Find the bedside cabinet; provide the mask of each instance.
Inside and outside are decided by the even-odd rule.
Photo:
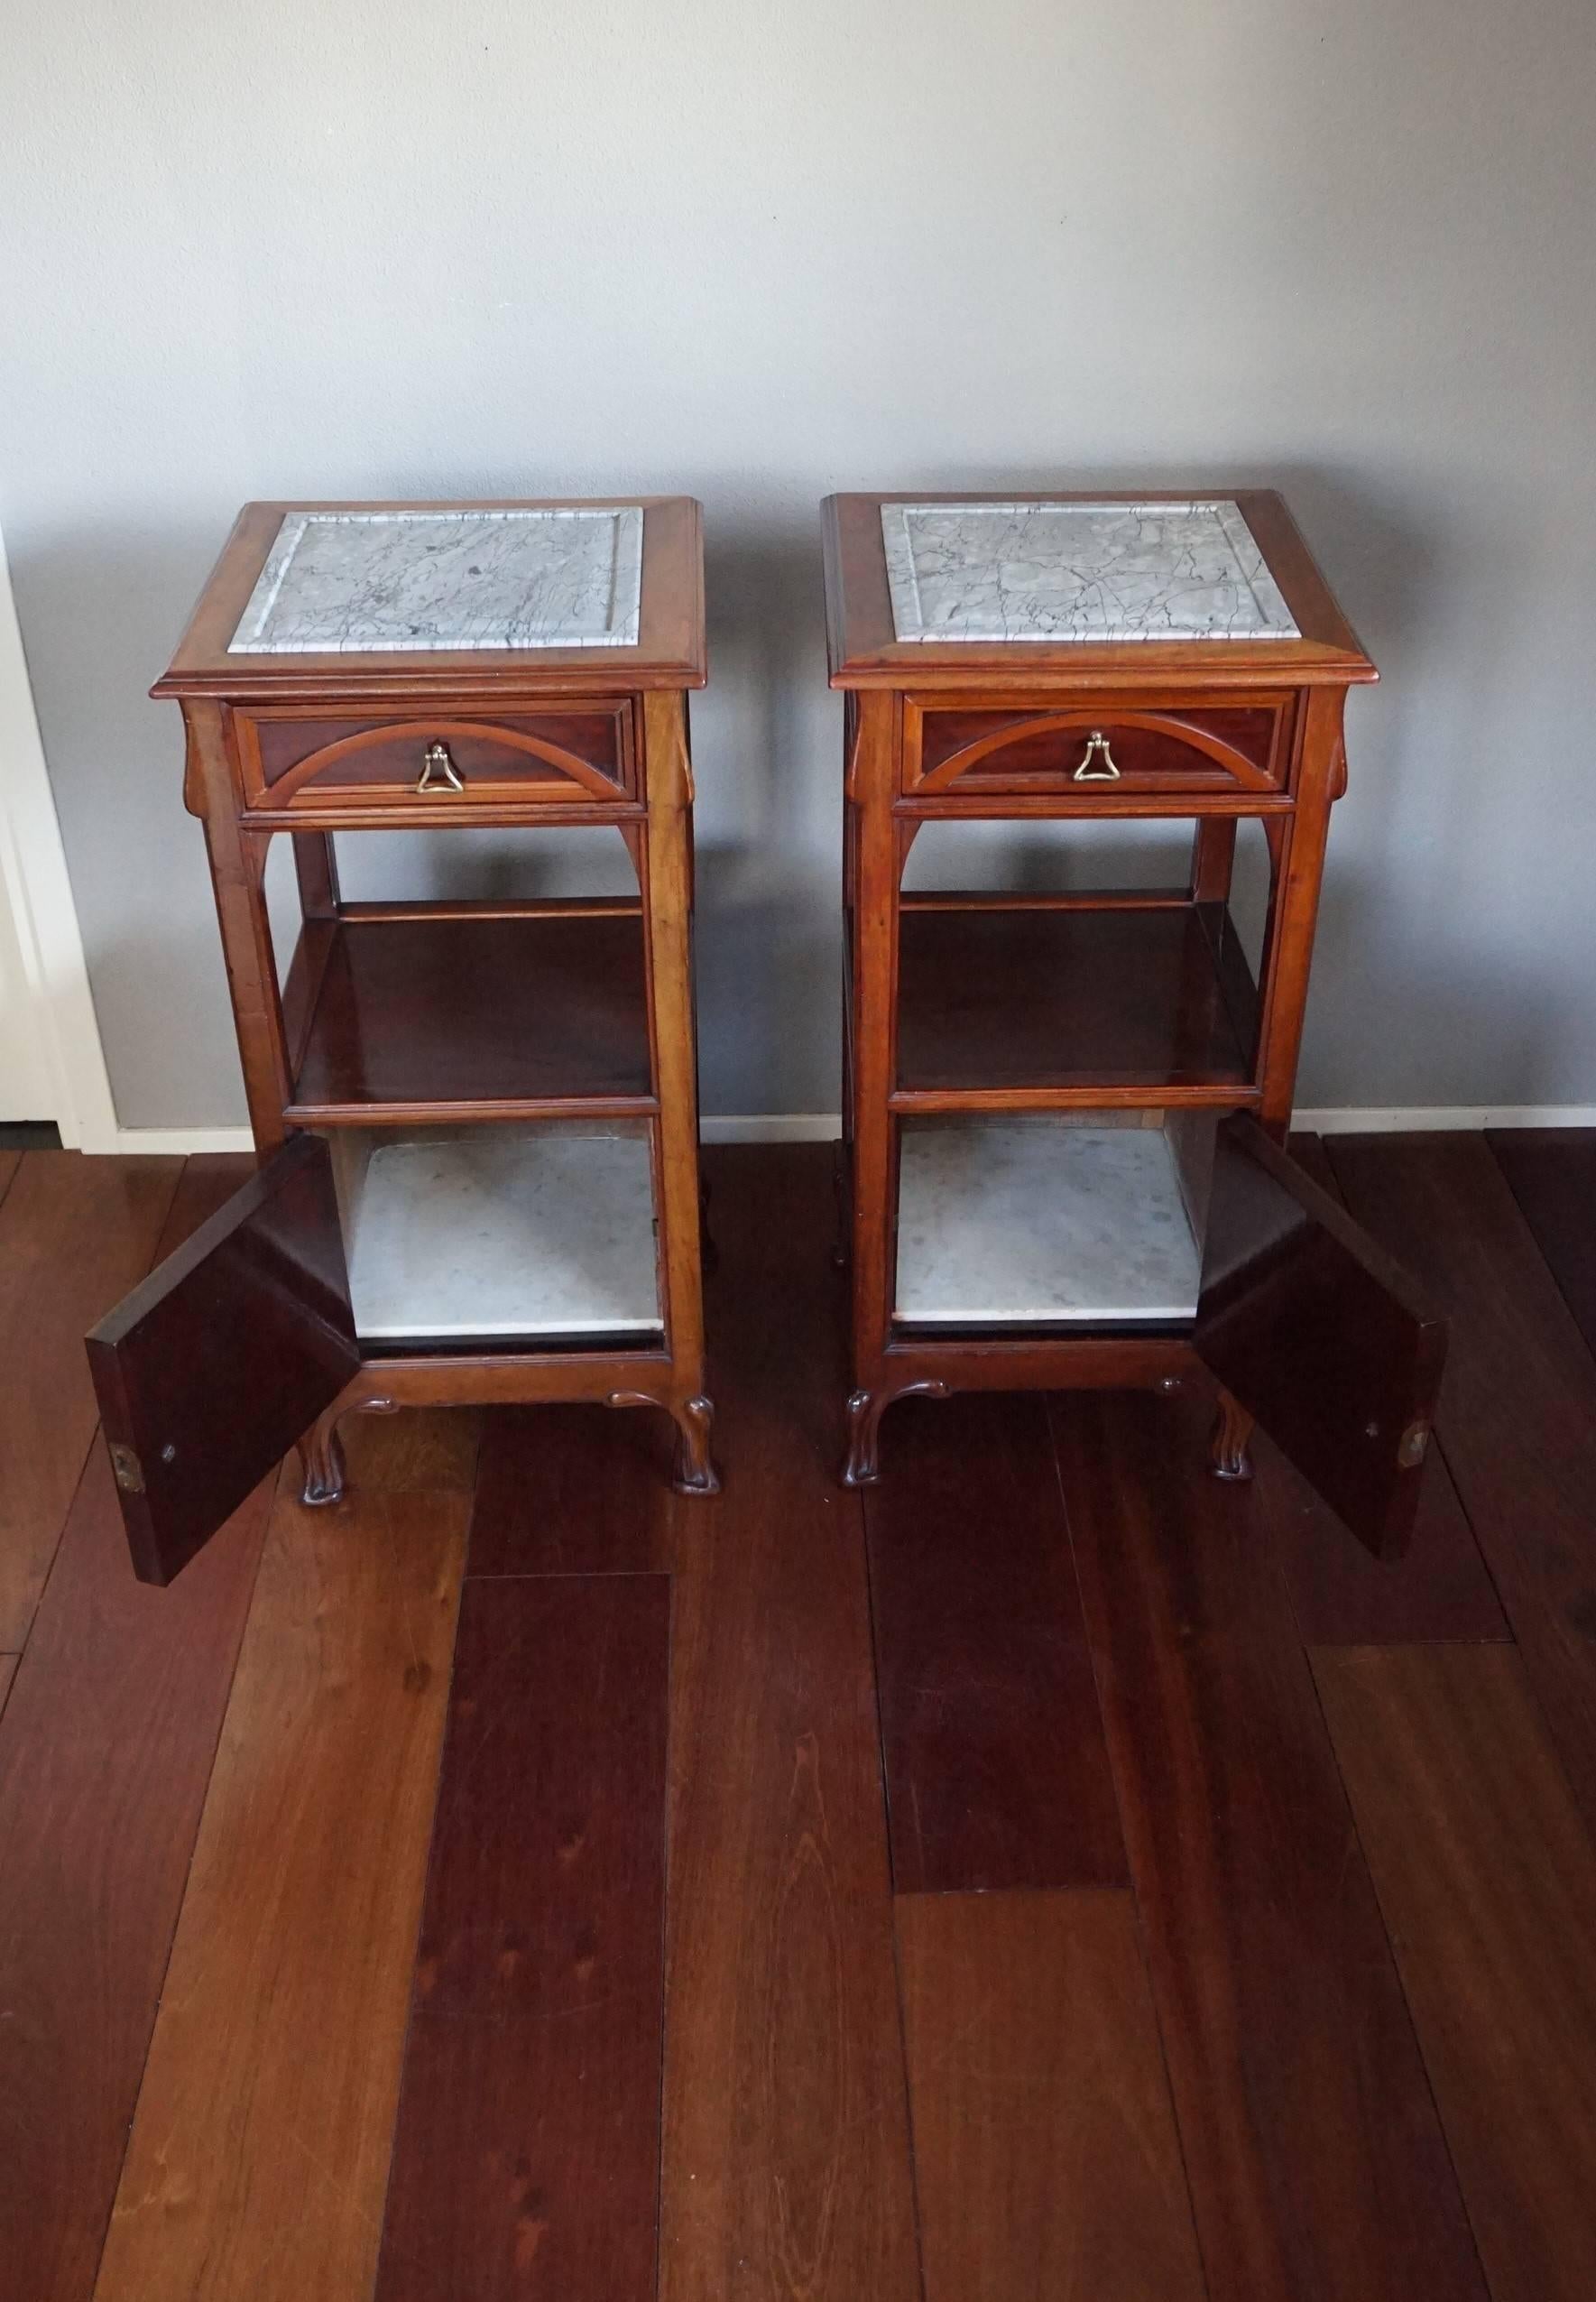
[[[683,497],[609,503],[250,504],[242,514],[157,694],[180,702],[187,733],[186,805],[204,824],[260,1172],[91,1335],[88,1345],[137,1573],[168,1581],[291,1444],[300,1443],[307,1502],[336,1502],[344,1484],[337,1424],[346,1412],[441,1404],[586,1400],[665,1409],[678,1428],[678,1486],[714,1491],[704,1368],[692,957],[692,797],[686,693],[706,679],[700,510]],[[576,826],[611,834],[627,892],[601,898],[344,901],[334,835],[407,830],[439,843],[486,827],[540,834]],[[264,890],[269,849],[291,842],[303,918],[280,971]]]
[[[1376,1553],[1394,1556],[1411,1530],[1445,1336],[1387,1256],[1286,1155],[1329,814],[1346,784],[1342,719],[1347,687],[1377,677],[1276,495],[1250,491],[1228,497],[839,495],[825,511],[830,683],[846,692],[844,1165],[854,1363],[845,1482],[875,1480],[882,1411],[897,1398],[967,1389],[1171,1386],[1204,1364],[1221,1385],[1214,1468],[1241,1478],[1255,1418]]]

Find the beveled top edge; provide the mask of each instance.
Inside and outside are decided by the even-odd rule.
[[[507,696],[519,689],[615,693],[657,689],[702,689],[706,680],[701,505],[692,496],[635,493],[599,497],[401,499],[255,499],[242,507],[167,669],[150,691],[153,697],[256,700],[344,696],[374,700],[400,692],[444,692],[471,699]],[[357,651],[281,653],[229,652],[230,642],[284,521],[294,515],[629,510],[656,516],[644,518],[640,630],[636,643],[494,650]]]
[[[1278,491],[1217,483],[1193,488],[1050,490],[1030,487],[837,493],[822,504],[830,684],[838,689],[953,687],[987,677],[995,686],[1017,680],[1096,680],[1112,687],[1173,677],[1222,688],[1266,678],[1302,685],[1367,683],[1379,675],[1329,589]],[[1301,635],[1226,640],[1222,650],[1205,640],[1016,642],[897,640],[890,602],[881,512],[888,505],[977,505],[1010,500],[1040,504],[1200,504],[1219,500],[1237,505]]]
[[[1042,498],[990,498],[955,506],[932,501],[883,504],[880,513],[896,640],[921,644],[1146,644],[1186,641],[1212,645],[1301,638],[1262,551],[1233,497],[1121,497],[1086,503]],[[917,533],[919,523],[939,530],[936,535]],[[1192,534],[1175,540],[1188,522]]]

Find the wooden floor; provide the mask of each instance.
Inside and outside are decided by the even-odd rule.
[[[1363,1221],[1416,1268],[1454,1323],[1439,1449],[1413,1555],[1395,1570],[1368,1563],[1266,1447],[1250,1490],[1204,1475],[1200,1398],[1029,1396],[904,1403],[887,1417],[884,1484],[862,1498],[834,1484],[844,1379],[826,1147],[710,1153],[719,1262],[709,1307],[724,1494],[706,1502],[669,1493],[664,1418],[586,1409],[367,1419],[351,1427],[352,1499],[319,1513],[264,1488],[168,1593],[132,1581],[79,1345],[83,1328],[236,1185],[239,1161],[106,1160],[0,1147],[0,2289],[9,2302],[1590,2302],[1596,2271],[1596,1137],[1342,1139],[1302,1147]]]

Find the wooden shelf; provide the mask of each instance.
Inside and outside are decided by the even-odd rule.
[[[290,1120],[305,1124],[350,1123],[382,1118],[421,1123],[573,1113],[639,1114],[657,1109],[651,1088],[642,922],[635,903],[605,905],[357,907],[333,922],[309,922],[284,995],[291,1053],[298,1049]]]
[[[1076,1101],[1130,1102],[1167,1094],[1176,1102],[1252,1103],[1258,993],[1224,906],[1155,896],[1000,900],[909,896],[900,917],[897,1089],[891,1103],[899,1111],[1060,1105]]]

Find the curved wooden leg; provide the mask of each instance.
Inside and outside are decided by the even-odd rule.
[[[299,1442],[298,1449],[302,1471],[301,1503],[307,1506],[320,1507],[338,1502],[344,1495],[346,1466],[337,1425],[346,1409],[338,1403],[325,1412]]]
[[[720,1479],[711,1454],[711,1432],[714,1412],[712,1401],[702,1395],[685,1401],[672,1410],[679,1432],[673,1481],[677,1492],[688,1494],[712,1494],[720,1492]]]
[[[676,1403],[641,1392],[619,1391],[610,1393],[604,1402],[611,1408],[649,1406],[664,1408],[677,1423],[678,1437],[672,1483],[677,1492],[693,1494],[712,1494],[720,1492],[720,1481],[709,1447],[714,1412],[712,1401],[701,1395]]]
[[[1221,1479],[1241,1482],[1251,1480],[1254,1469],[1247,1446],[1254,1425],[1254,1419],[1222,1388],[1218,1394],[1218,1411],[1210,1443],[1210,1457],[1213,1475]]]
[[[949,1394],[946,1383],[937,1379],[909,1383],[898,1389],[876,1391],[858,1390],[850,1396],[846,1407],[848,1436],[847,1452],[840,1480],[844,1486],[856,1487],[878,1482],[881,1476],[879,1462],[879,1435],[881,1420],[888,1406],[901,1398],[916,1395],[944,1399]]]

